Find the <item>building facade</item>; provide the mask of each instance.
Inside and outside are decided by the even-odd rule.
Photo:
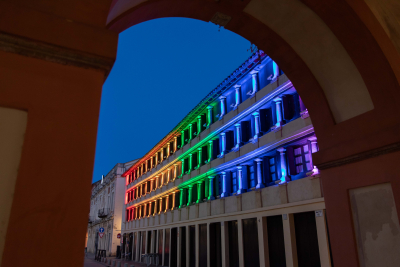
[[[159,264],[172,267],[199,266],[331,266],[330,253],[326,223],[324,198],[322,193],[318,169],[313,165],[312,154],[318,151],[318,144],[308,112],[292,84],[276,64],[260,50],[250,58],[201,101],[177,126],[150,151],[123,174],[126,178],[125,209],[122,226],[124,256],[137,261],[142,261],[141,254],[159,253]]]
[[[93,183],[88,222],[87,237],[87,251],[91,253],[95,253],[97,249],[107,250],[107,256],[112,256],[116,255],[117,246],[121,243],[121,239],[116,236],[121,233],[122,213],[124,202],[122,196],[125,190],[125,178],[121,176],[127,168],[131,167],[135,162],[135,160],[124,164],[120,163],[116,164],[110,172],[99,181]],[[99,235],[99,229],[101,228],[105,229],[103,233]]]

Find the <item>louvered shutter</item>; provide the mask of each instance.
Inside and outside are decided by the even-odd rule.
[[[296,175],[298,174],[296,170],[296,166],[294,152],[294,147],[292,146],[285,149],[287,150],[287,154],[289,166],[290,175]]]

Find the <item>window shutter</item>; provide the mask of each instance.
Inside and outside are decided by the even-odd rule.
[[[206,114],[202,114],[200,115],[201,117],[201,129],[199,129],[199,132],[201,132],[207,127],[203,126],[206,124]]]
[[[180,148],[181,142],[181,136],[178,136],[177,139],[177,143],[178,147],[176,148],[177,150],[179,146]]]
[[[291,121],[294,116],[294,104],[293,95],[285,95],[282,97],[283,113],[283,119],[287,121]]]
[[[271,117],[272,125],[275,125],[277,122],[276,109],[276,105],[274,101],[272,101],[270,109],[271,109]]]
[[[297,174],[296,169],[295,159],[294,152],[294,147],[292,146],[287,148],[287,156],[289,165],[290,175],[295,175]]]
[[[300,117],[300,109],[299,96],[296,92],[293,96],[294,110],[294,118],[296,118]]]
[[[258,182],[257,179],[257,173],[258,171],[257,166],[257,162],[255,161],[253,161],[254,178],[253,184],[249,187],[251,188],[256,186]],[[263,177],[263,166],[261,166],[261,177]]]
[[[212,159],[218,158],[217,157],[217,155],[220,154],[220,147],[219,140],[218,138],[214,140],[213,141],[213,145],[212,150],[213,148],[212,155]]]
[[[193,170],[198,164],[198,152],[194,153],[193,152],[192,159],[192,164]]]
[[[212,120],[211,124],[218,120],[219,119],[215,116],[220,115],[221,115],[220,105],[220,101],[218,99],[217,102],[213,107],[212,116]]]
[[[243,189],[247,190],[248,188],[249,190],[249,179],[250,181],[249,172],[249,166],[245,165],[243,166],[242,167],[242,182],[241,180],[243,187]],[[238,183],[236,184],[239,184],[239,180]]]
[[[226,137],[227,147],[226,145],[227,151],[230,151],[234,145],[234,133],[233,131],[229,131],[227,132],[226,133]]]
[[[209,178],[205,178],[204,181],[204,188],[203,192],[204,194],[204,198],[208,198],[209,196]]]
[[[242,121],[240,122],[241,126],[242,140],[242,142],[247,143],[249,140],[251,136],[250,127],[250,122],[248,121]]]
[[[267,115],[268,111],[267,109],[261,109],[259,110],[260,118],[260,130],[265,133],[269,131],[269,124],[267,119],[268,113]]]
[[[282,171],[281,173],[281,168],[280,164],[281,164],[280,158],[280,154],[277,150],[275,157],[275,170],[276,170],[275,175],[275,177],[276,175],[275,180],[277,180],[281,178]]]
[[[273,180],[271,176],[270,171],[269,157],[263,157],[262,171],[262,180],[265,185],[267,185],[273,181],[271,180]]]
[[[227,192],[226,192],[228,196],[232,194],[232,189],[231,191],[232,187],[231,184],[232,176],[230,171],[227,171],[226,174],[226,183],[227,181],[226,188]]]

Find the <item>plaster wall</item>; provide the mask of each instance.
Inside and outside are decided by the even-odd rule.
[[[5,242],[13,198],[20,162],[22,150],[28,117],[28,113],[26,111],[0,107],[0,174],[1,172],[0,181],[0,259],[0,264],[2,259],[4,246]]]
[[[392,188],[390,183],[385,183],[376,185],[352,189],[349,192],[355,230],[359,257],[361,267],[398,266],[400,259],[400,228],[396,206],[394,200]]]

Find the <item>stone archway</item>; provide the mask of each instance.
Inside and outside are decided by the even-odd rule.
[[[9,222],[0,238],[1,266],[21,266],[34,263],[43,266],[80,266],[83,261],[83,246],[89,208],[81,203],[89,203],[90,184],[94,155],[101,86],[115,59],[117,38],[117,33],[131,26],[147,20],[163,17],[186,17],[208,21],[218,12],[232,17],[226,28],[251,41],[273,58],[281,66],[298,90],[310,112],[321,149],[315,159],[322,172],[323,188],[327,210],[333,257],[336,266],[358,266],[358,261],[349,192],[356,188],[390,182],[396,206],[400,206],[400,184],[397,178],[400,168],[398,163],[400,143],[399,111],[400,47],[398,17],[398,1],[390,0],[286,0],[282,1],[186,0],[120,0],[108,1],[71,0],[66,2],[8,0],[0,2],[0,79],[2,83],[0,91],[0,106],[27,111],[28,121],[19,165],[15,173],[16,184],[10,205]],[[32,246],[21,252],[20,240],[27,240]],[[60,230],[67,232],[64,239],[54,240]],[[25,256],[15,258],[16,251]]]
[[[309,110],[320,147],[315,160],[322,171],[323,190],[327,208],[328,220],[334,264],[341,266],[355,266],[366,263],[359,261],[355,236],[360,229],[354,229],[348,190],[383,183],[391,183],[396,204],[399,208],[400,184],[394,176],[390,177],[390,173],[395,173],[397,168],[395,163],[396,153],[387,154],[398,150],[400,146],[399,139],[396,134],[400,121],[397,107],[400,94],[398,65],[400,57],[395,48],[396,36],[390,40],[364,1],[340,1],[288,0],[279,1],[267,0],[257,0],[237,2],[227,1],[203,1],[199,0],[187,1],[175,0],[153,1],[134,1],[114,0],[108,18],[108,28],[119,32],[129,27],[148,20],[165,17],[187,17],[207,21],[212,20],[215,14],[220,14],[220,19],[229,18],[226,28],[246,38],[268,54],[284,71],[293,83]],[[377,165],[379,170],[385,169],[384,175],[380,176]],[[380,157],[386,157],[384,165]],[[368,1],[370,6],[374,5],[373,1]]]

